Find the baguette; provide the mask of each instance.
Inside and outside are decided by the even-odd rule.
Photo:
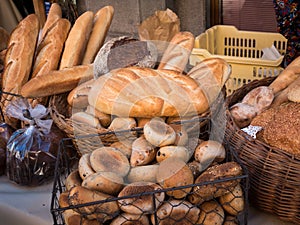
[[[83,59],[82,64],[88,64],[93,63],[94,60],[97,53],[102,46],[104,42],[110,26],[113,18],[114,12],[114,8],[111,6],[106,6],[102,8],[95,14],[94,19],[92,31],[89,39]]]
[[[32,98],[45,97],[70,91],[76,87],[82,82],[84,82],[93,78],[93,68],[92,63],[88,65],[81,65],[63,69],[61,70],[53,70],[48,73],[41,76],[38,76],[28,81],[22,88],[20,92],[23,97]]]
[[[71,25],[70,21],[66,19],[58,19],[49,29],[46,33],[44,37],[40,42],[37,48],[35,61],[33,67],[33,71],[31,77],[32,80],[35,76],[39,76],[47,73],[58,68],[65,41],[68,35]]]
[[[62,18],[62,11],[60,5],[57,3],[52,3],[48,13],[48,15],[42,30],[41,37],[40,39],[43,40],[46,34],[57,21],[61,18]]]
[[[183,72],[186,66],[189,59],[190,54],[193,48],[195,39],[192,33],[188,32],[178,32],[180,33],[175,34],[171,40],[166,50],[163,55],[160,63],[158,67],[158,69],[167,69],[174,70],[179,72]]]
[[[21,21],[11,34],[5,59],[4,68],[3,78],[2,82],[3,92],[9,92],[15,94],[19,94],[22,86],[28,81],[32,67],[34,55],[35,50],[39,31],[39,22],[37,16],[34,14],[30,14]],[[2,95],[2,100],[11,100],[13,96]]]
[[[92,11],[87,11],[77,18],[69,33],[69,34],[65,43],[65,47],[62,56],[60,64],[59,69],[68,68],[76,65],[80,65],[82,62],[83,57],[86,50],[86,46],[92,30],[93,21],[93,17],[94,15]]]
[[[207,111],[210,105],[206,95],[211,94],[210,98],[216,98],[225,82],[229,76],[229,72],[230,68],[226,62],[216,59],[213,63],[221,65],[216,65],[217,69],[209,70],[213,72],[208,74],[214,78],[210,79],[206,78],[201,80],[201,87],[199,84],[197,75],[202,72],[199,70],[195,69],[190,77],[173,70],[164,70],[136,67],[131,67],[116,69],[105,75],[101,76],[96,80],[89,93],[88,98],[89,104],[98,110],[111,115],[116,115],[122,117],[142,117],[147,118],[167,116],[191,116],[200,114]],[[208,89],[204,89],[209,93],[204,93],[202,88],[217,87],[215,90],[208,92]],[[193,79],[195,76],[198,80]]]

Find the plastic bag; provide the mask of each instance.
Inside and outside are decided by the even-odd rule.
[[[55,133],[51,132],[51,128],[53,121],[49,117],[49,111],[42,105],[38,105],[33,109],[26,99],[21,98],[13,101],[8,106],[6,110],[7,114],[13,117],[21,120],[25,124],[24,128],[16,130],[11,136],[7,144],[6,172],[9,179],[21,185],[36,186],[52,179],[54,174],[58,145],[58,139]]]

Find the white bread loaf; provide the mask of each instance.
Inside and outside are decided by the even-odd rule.
[[[65,47],[63,52],[59,68],[60,69],[72,67],[81,64],[91,32],[92,31],[93,19],[94,15],[92,11],[86,11],[81,15],[77,18],[69,33],[69,34],[65,43]]]
[[[201,114],[209,109],[209,103],[203,91],[195,79],[172,70],[157,70],[149,68],[131,67],[113,70],[109,73],[99,77],[95,82],[89,93],[88,100],[90,104],[98,110],[108,114],[115,115],[122,117],[146,117],[177,116],[188,116]],[[221,77],[221,79],[202,79],[202,86],[217,86],[219,87],[214,94],[215,98],[219,93],[220,89],[224,84],[223,74],[227,75],[227,71],[220,70],[210,75]],[[192,75],[197,76],[197,70]]]
[[[185,31],[187,32],[180,32],[174,35],[171,40],[168,46],[163,55],[160,63],[159,64],[158,69],[167,69],[174,70],[179,72],[183,72],[186,66],[190,56],[192,50],[194,46],[194,39],[195,41],[194,35],[190,32]]]
[[[114,12],[114,8],[111,6],[106,6],[98,10],[94,16],[93,26],[89,40],[87,44],[86,50],[83,57],[82,64],[88,64],[93,63],[94,60],[97,53],[102,46],[104,42],[110,26],[113,18]]]

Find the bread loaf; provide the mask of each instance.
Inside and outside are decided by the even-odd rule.
[[[93,78],[93,68],[92,63],[88,65],[81,65],[63,69],[61,70],[54,70],[42,76],[38,76],[34,78],[29,80],[22,88],[20,92],[23,97],[30,97],[35,98],[40,97],[44,97],[67,92],[73,89],[78,86],[82,82],[84,82]]]
[[[63,52],[59,68],[60,69],[72,67],[76,65],[81,65],[82,61],[90,35],[91,31],[92,31],[93,19],[94,14],[90,11],[86,11],[81,15],[77,18],[69,33],[69,34],[65,43],[65,47]]]
[[[89,93],[88,100],[90,105],[105,113],[122,117],[150,117],[196,115],[204,112],[209,109],[209,103],[204,93],[197,83],[193,78],[184,75],[175,71],[167,70],[157,70],[149,68],[131,67],[113,70],[109,73],[98,78],[95,82]],[[209,86],[209,80],[204,79],[203,84]],[[217,82],[218,86],[222,85]]]
[[[190,32],[185,31],[187,32],[180,32],[174,35],[171,40],[168,46],[163,55],[160,63],[159,64],[158,69],[167,69],[174,70],[179,72],[183,72],[186,66],[190,56],[192,50],[194,46],[194,35]]]
[[[3,92],[9,92],[15,94],[19,94],[22,87],[28,80],[31,72],[33,61],[34,54],[37,42],[38,35],[39,31],[39,22],[37,16],[34,14],[30,14],[21,21],[18,25],[12,32],[8,44],[8,48],[5,59],[4,70],[2,82]],[[6,99],[11,100],[13,96],[2,95],[2,100]]]
[[[99,50],[102,46],[104,42],[110,26],[113,18],[114,12],[114,8],[111,6],[105,6],[97,11],[97,12],[94,16],[93,26],[90,37],[89,38],[82,62],[82,64],[88,64],[93,63],[96,55]]]
[[[31,75],[31,79],[37,76],[43,75],[53,70],[59,69],[58,67],[66,38],[67,38],[69,31],[71,27],[71,23],[66,19],[58,19],[47,31],[37,47],[35,60],[33,67],[33,71]]]

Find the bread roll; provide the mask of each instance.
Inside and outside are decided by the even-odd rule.
[[[118,141],[111,144],[110,147],[116,148],[116,149],[120,151],[129,159],[131,155],[132,151],[132,141],[130,140],[121,140],[123,141]]]
[[[123,177],[122,177],[117,174],[113,172],[103,171],[99,171],[95,173],[88,176],[83,180],[82,185],[82,186],[92,190],[98,191],[111,195],[117,195],[123,187],[124,183]]]
[[[69,191],[72,187],[79,186],[81,185],[82,181],[82,180],[79,173],[78,169],[73,171],[67,176],[67,177],[65,181],[65,185],[66,189],[67,190]]]
[[[210,225],[212,224],[217,225],[222,225],[224,221],[225,215],[225,213],[223,209],[220,204],[216,201],[214,200],[209,201],[205,202],[199,206],[201,211],[199,217],[197,224]]]
[[[199,162],[201,163],[201,165],[202,169],[206,169],[208,167],[214,162],[221,162],[225,159],[226,155],[226,151],[224,147],[220,142],[212,140],[206,140],[208,141],[204,141],[197,146],[194,153],[194,159]]]
[[[188,134],[186,130],[185,126],[183,126],[180,124],[169,124],[173,129],[175,132],[176,137],[175,140],[174,145],[179,146],[186,146],[188,142]]]
[[[257,116],[257,109],[253,106],[246,103],[244,103],[238,102],[229,108],[230,113],[235,123],[239,128],[243,128],[249,125],[253,119]]]
[[[93,78],[93,69],[92,65],[82,65],[76,66],[70,68],[66,68],[61,70],[54,70],[42,76],[38,76],[34,78],[29,80],[22,88],[20,92],[23,97],[33,97],[31,98],[44,97],[64,93],[70,91],[76,87],[82,82],[84,82]]]
[[[94,16],[93,25],[92,29],[87,45],[86,50],[83,57],[82,64],[88,64],[93,63],[96,55],[99,50],[102,46],[104,42],[111,24],[113,18],[114,12],[114,8],[111,6],[105,6],[97,11]]]
[[[170,157],[160,163],[156,179],[159,184],[164,188],[172,188],[182,186],[189,185],[194,183],[194,178],[192,172],[185,162],[182,160],[174,157]],[[168,195],[178,199],[183,198],[188,195],[192,188],[188,186],[188,188],[181,189],[169,191],[168,190],[167,195]]]
[[[96,219],[101,223],[103,223],[108,220],[113,218],[113,215],[115,215],[119,212],[119,208],[117,202],[112,200],[108,200],[114,197],[113,196],[105,194],[101,192],[95,191],[90,190],[82,186],[78,186],[71,189],[69,195],[68,201],[71,207],[72,206],[76,206],[80,204],[90,203],[98,201],[102,201],[107,200],[107,202],[99,203],[81,207],[74,208],[75,211],[85,216],[86,218],[91,219]]]
[[[100,147],[92,152],[90,158],[91,165],[93,169],[97,172],[102,171],[113,172],[121,176],[122,177],[126,176],[129,172],[130,166],[129,162],[126,156],[121,152],[111,147]]]
[[[72,90],[70,92],[68,95],[67,100],[68,104],[72,106],[72,107],[84,109],[85,108],[89,105],[88,102],[88,94],[95,80],[93,78],[89,80],[80,84]]]
[[[296,102],[296,103],[300,103],[300,82],[296,85],[294,86],[296,87],[291,88],[288,93],[288,97],[289,101]]]
[[[221,196],[225,194],[234,189],[234,187],[238,184],[239,180],[237,178],[232,180],[226,181],[218,183],[213,183],[203,186],[197,186],[193,187],[192,194],[188,196],[189,201],[194,204],[200,204],[204,202]],[[201,175],[196,178],[195,183],[211,182],[217,180],[239,176],[242,174],[242,168],[238,163],[234,162],[227,162],[221,164],[212,166],[206,169]]]
[[[146,165],[153,161],[154,160],[156,155],[156,151],[155,147],[146,140],[144,136],[140,136],[140,137],[133,141],[132,146],[132,150],[130,158],[130,165],[133,167],[137,166]]]
[[[136,127],[136,122],[134,118],[128,118],[116,117],[112,119],[111,123],[108,127],[107,129],[110,131],[112,131],[116,132],[116,134],[119,140],[122,141],[128,139],[126,140],[131,140],[136,139],[137,134],[135,131],[129,132],[121,132],[119,135],[118,131],[122,131],[126,130],[129,131],[134,128]],[[95,110],[98,110],[96,107]]]
[[[92,115],[85,112],[77,112],[73,114],[72,115],[70,118],[72,121],[79,123],[81,123],[92,128],[97,129],[101,128],[101,125],[98,119]]]
[[[200,212],[199,208],[196,207],[189,202],[184,200],[180,200],[172,199],[171,200],[164,202],[159,208],[156,213],[158,222],[160,225],[181,224],[185,225],[192,224],[197,224]],[[156,224],[154,214],[151,215],[151,220],[152,224]]]
[[[99,111],[93,108],[92,106],[88,105],[85,112],[93,116],[98,119],[101,125],[101,126],[106,128],[110,125],[112,120],[111,115],[106,114]]]
[[[79,174],[82,180],[83,180],[88,176],[96,172],[95,171],[93,168],[92,169],[90,158],[91,153],[86,153],[81,156],[79,160],[78,167]]]
[[[245,203],[244,196],[242,188],[240,184],[238,184],[232,191],[227,193],[227,194],[220,196],[219,201],[224,210],[231,215],[237,216],[237,215],[245,209]]]
[[[111,225],[121,225],[119,224],[126,225],[150,225],[148,217],[145,215],[141,215],[126,213],[122,213],[122,214],[115,218],[114,218],[110,224]]]
[[[60,63],[59,69],[69,68],[81,64],[88,41],[92,30],[93,20],[94,15],[92,11],[86,11],[76,19],[76,20],[70,31],[65,43],[64,51],[63,51]]]
[[[128,213],[141,215],[142,214],[150,214],[159,207],[164,200],[165,196],[165,192],[154,192],[162,189],[162,187],[156,183],[148,182],[136,182],[127,185],[122,189],[118,196],[119,197],[118,204],[121,210]],[[121,199],[126,196],[135,196],[137,197],[132,197]],[[139,196],[137,195],[142,194]]]
[[[22,86],[28,81],[31,71],[33,62],[34,54],[36,47],[39,30],[39,22],[36,14],[30,14],[22,20],[19,23],[11,33],[8,45],[8,49],[6,53],[2,83],[3,91],[8,92],[14,94],[20,94]],[[1,102],[6,99],[11,100],[14,96],[3,94]]]
[[[158,69],[165,69],[174,70],[179,72],[182,73],[186,67],[192,50],[194,46],[194,39],[195,41],[194,35],[190,32],[187,31],[183,32],[179,32],[174,35],[171,40],[168,46],[163,55],[160,63],[159,64]]]
[[[141,182],[141,181],[146,182],[151,182],[156,183],[156,178],[159,166],[158,164],[154,164],[152,165],[145,165],[133,167],[130,170],[127,176],[127,181],[128,183]]]
[[[174,71],[168,70],[156,70],[149,68],[129,67],[114,70],[107,74],[102,76],[97,79],[89,93],[88,100],[90,105],[105,113],[122,117],[144,117],[149,118],[166,116],[191,115],[197,115],[206,111],[209,109],[209,104],[202,90],[196,81],[190,77]],[[204,85],[207,82],[207,80],[203,80]]]
[[[145,124],[143,129],[145,138],[148,142],[154,146],[161,147],[174,144],[176,139],[176,134],[174,130],[170,125],[166,124],[163,120],[158,118],[154,118],[147,123]]]
[[[166,159],[171,157],[175,157],[180,159],[187,163],[189,161],[190,157],[190,156],[189,152],[187,148],[183,146],[176,146],[168,145],[170,146],[165,146],[158,149],[156,156],[156,161],[159,163]]]

